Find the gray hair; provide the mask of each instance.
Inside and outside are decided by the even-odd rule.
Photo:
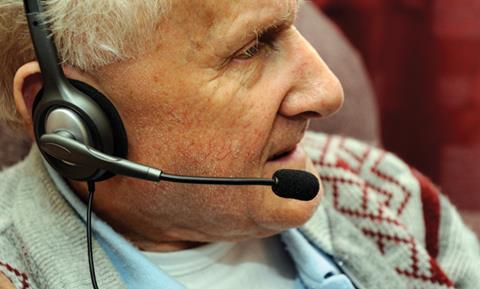
[[[129,59],[150,48],[152,41],[148,41],[155,32],[162,15],[170,8],[170,0],[141,0],[137,1],[125,0],[43,0],[46,9],[45,16],[48,20],[59,52],[59,56],[62,62],[86,71],[123,60]],[[0,0],[0,121],[5,121],[12,126],[18,126],[20,120],[14,104],[13,95],[13,79],[16,72],[23,64],[35,60],[33,48],[24,14],[23,1],[19,0]]]

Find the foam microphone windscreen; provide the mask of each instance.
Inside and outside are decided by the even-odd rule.
[[[277,195],[284,198],[290,198],[307,201],[312,200],[318,194],[319,190],[319,182],[317,178],[312,174],[304,171],[287,169],[283,169],[275,172],[273,178],[278,180],[278,183],[272,187],[273,192]]]

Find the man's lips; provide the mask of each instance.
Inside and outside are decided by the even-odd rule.
[[[269,158],[268,161],[276,160],[288,155],[289,154],[296,148],[296,144],[295,146],[290,147],[286,149],[281,150],[276,153]]]
[[[293,145],[285,149],[279,151],[271,156],[268,160],[269,161],[280,161],[287,158],[293,154],[298,148],[298,144]]]
[[[282,160],[291,156],[297,152],[298,153],[299,151],[304,152],[300,145],[300,143],[304,136],[306,130],[308,126],[308,122],[305,122],[303,126],[302,126],[300,130],[295,130],[288,132],[286,132],[282,135],[290,137],[285,137],[282,142],[278,142],[274,145],[272,151],[271,149],[272,154],[268,157],[267,162]],[[297,154],[297,157],[301,157],[301,156]]]

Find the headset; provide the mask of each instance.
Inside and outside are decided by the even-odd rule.
[[[59,134],[95,148],[103,153],[126,159],[128,149],[127,135],[122,121],[118,112],[110,100],[96,89],[83,82],[66,78],[60,65],[55,45],[51,41],[46,21],[40,18],[43,10],[40,0],[25,0],[25,9],[32,38],[43,79],[43,87],[35,99],[33,106],[33,118],[34,132],[37,143],[41,143],[41,136],[48,134]],[[103,181],[115,175],[111,172],[93,167],[79,166],[66,161],[60,160],[47,153],[40,147],[41,154],[55,170],[68,179],[88,181]]]
[[[95,148],[107,154],[125,159],[128,151],[126,131],[119,114],[109,99],[97,90],[86,83],[66,78],[60,64],[56,48],[50,37],[46,21],[41,18],[43,7],[39,0],[24,0],[24,6],[30,32],[42,75],[43,87],[35,98],[32,110],[33,126],[36,142],[42,144],[41,137],[45,135],[62,136],[68,140],[72,139]],[[87,214],[87,241],[90,275],[93,288],[98,289],[95,273],[92,245],[91,216],[94,189],[94,182],[105,180],[115,176],[112,172],[92,166],[79,166],[74,163],[60,159],[49,154],[39,145],[40,152],[50,165],[63,176],[69,179],[87,181],[89,189],[89,198]]]
[[[90,273],[93,287],[98,289],[95,274],[92,249],[91,214],[96,182],[104,181],[118,174],[151,181],[163,181],[197,184],[232,185],[253,185],[270,186],[275,194],[281,197],[307,201],[313,199],[319,191],[319,183],[317,178],[308,172],[284,169],[275,172],[271,179],[253,178],[228,178],[185,176],[168,174],[158,169],[132,162],[127,160],[128,148],[127,134],[119,113],[109,99],[95,88],[81,81],[69,79],[65,76],[59,60],[58,54],[49,29],[47,19],[43,18],[44,7],[41,0],[24,0],[24,6],[32,41],[40,68],[43,82],[43,86],[34,100],[32,111],[34,134],[41,154],[54,170],[67,179],[87,182],[89,194],[87,209],[87,242]]]

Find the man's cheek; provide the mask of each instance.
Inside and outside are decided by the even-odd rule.
[[[211,140],[206,143],[203,150],[203,155],[206,156],[205,161],[207,162],[211,169],[214,169],[216,174],[221,173],[225,175],[239,174],[242,175],[252,173],[251,170],[258,166],[260,157],[262,154],[264,143],[263,139],[253,138],[255,139],[235,137],[227,138],[223,138],[219,137]]]

